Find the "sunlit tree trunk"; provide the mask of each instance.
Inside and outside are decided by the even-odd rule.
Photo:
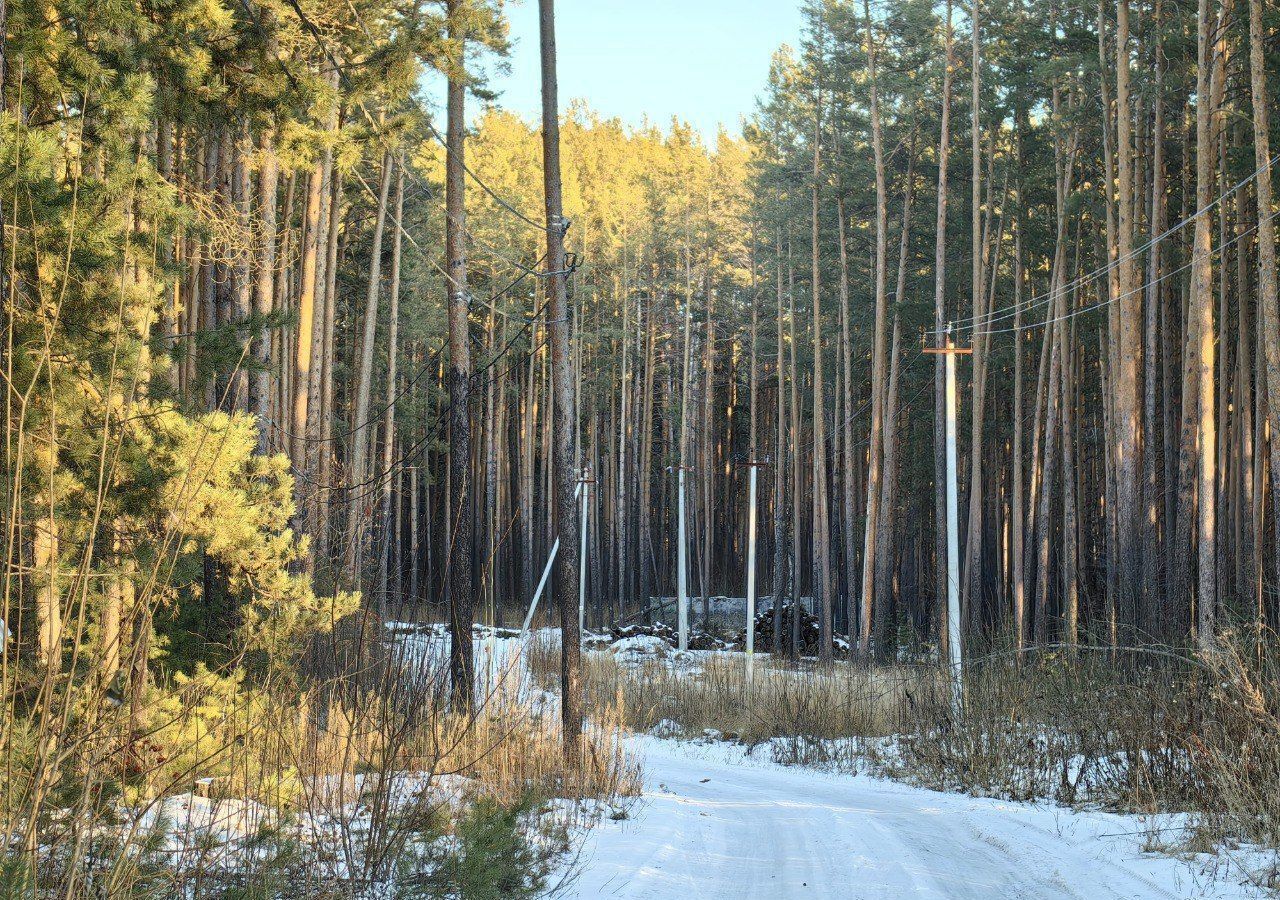
[[[1116,369],[1113,374],[1117,507],[1115,511],[1118,558],[1112,564],[1116,569],[1117,617],[1121,625],[1130,629],[1134,623],[1139,591],[1136,581],[1141,571],[1141,533],[1139,529],[1142,491],[1139,428],[1141,410],[1138,392],[1138,370],[1143,355],[1142,308],[1143,296],[1138,284],[1138,263],[1132,247],[1136,224],[1134,197],[1134,155],[1130,93],[1129,0],[1116,0],[1116,140],[1118,229],[1116,244],[1119,294],[1117,308],[1119,352],[1115,354]]]
[[[961,587],[961,613],[972,622],[980,597],[979,589],[983,534],[983,481],[982,474],[984,405],[982,401],[986,345],[984,305],[985,294],[984,285],[986,243],[983,226],[982,188],[981,71],[982,54],[981,0],[972,0],[970,12],[971,26],[970,82],[971,180],[971,263],[972,367],[971,440],[970,444],[968,513]]]
[[[388,568],[391,564],[390,544],[402,541],[400,528],[392,526],[391,506],[393,499],[393,484],[385,474],[395,470],[398,477],[403,467],[395,465],[396,441],[396,406],[399,399],[398,368],[399,344],[399,299],[401,276],[404,197],[404,155],[402,150],[398,160],[393,224],[394,232],[389,293],[387,348],[386,398],[383,419],[382,471],[380,524],[386,545],[380,554],[379,573],[379,595],[384,619],[386,614],[386,599],[388,595]],[[402,492],[397,487],[395,494],[398,520],[403,502]],[[403,604],[403,597],[397,592],[395,605],[397,609]],[[400,583],[401,566],[395,568],[397,583]]]
[[[351,495],[348,502],[344,571],[347,582],[354,586],[360,585],[365,533],[365,512],[369,505],[363,499],[373,491],[368,483],[380,480],[369,478],[367,463],[373,444],[374,430],[368,420],[372,392],[373,368],[381,280],[382,246],[395,158],[389,150],[383,153],[380,186],[378,191],[371,245],[357,372],[353,389],[354,398],[350,428],[351,438],[351,460],[348,473]]]
[[[315,436],[310,430],[311,414],[312,393],[313,351],[316,330],[316,308],[318,267],[321,251],[321,219],[328,201],[327,190],[332,164],[331,152],[327,147],[321,153],[309,177],[307,197],[303,217],[303,241],[297,307],[297,320],[292,378],[294,386],[290,424],[291,455],[294,468],[302,474],[295,482],[297,514],[299,521],[306,522],[306,514],[314,488],[312,482],[316,473],[307,466],[310,461],[309,439]],[[328,119],[329,131],[336,127],[336,110]],[[314,565],[314,553],[308,563],[309,567]]]
[[[1280,498],[1280,313],[1277,296],[1276,236],[1273,209],[1273,189],[1269,135],[1269,92],[1267,81],[1265,42],[1268,37],[1263,24],[1263,0],[1249,0],[1249,52],[1253,114],[1254,158],[1258,173],[1256,179],[1258,277],[1257,294],[1258,317],[1261,324],[1263,353],[1258,364],[1265,372],[1268,417],[1270,425],[1270,465],[1274,497]],[[1280,552],[1276,552],[1277,565],[1280,566]],[[1280,542],[1280,528],[1276,538]]]
[[[253,355],[257,367],[250,387],[249,410],[259,418],[258,448],[260,453],[267,453],[274,438],[271,426],[275,424],[272,400],[273,386],[272,334],[266,321],[275,313],[276,301],[275,296],[278,234],[277,205],[279,166],[274,144],[275,132],[274,128],[264,130],[259,141],[259,152],[262,158],[258,188],[258,212],[261,222],[261,247],[257,262],[254,298],[254,313],[260,321],[254,340]]]
[[[832,585],[829,555],[830,535],[827,496],[827,455],[825,443],[825,399],[823,377],[819,213],[820,209],[821,145],[821,105],[820,99],[815,112],[812,182],[811,191],[811,259],[813,382],[813,473],[813,591],[820,618],[819,661],[828,665],[832,659]]]
[[[1217,120],[1223,88],[1223,71],[1227,37],[1224,25],[1230,14],[1232,0],[1221,2],[1215,29],[1210,17],[1210,0],[1199,0],[1197,40],[1198,51],[1197,96],[1207,100],[1196,105],[1196,215],[1192,257],[1191,310],[1195,323],[1194,344],[1189,340],[1186,352],[1196,358],[1198,386],[1198,457],[1196,484],[1197,492],[1198,582],[1195,629],[1198,645],[1207,649],[1214,645],[1217,596],[1216,467],[1217,446],[1214,375],[1216,351],[1213,304],[1211,225],[1208,207],[1214,191],[1214,147],[1217,134]]]
[[[879,659],[888,659],[892,650],[890,632],[892,623],[893,579],[895,551],[895,511],[898,473],[897,442],[900,365],[900,320],[895,316],[886,401],[882,494],[875,557],[875,571],[877,606],[876,639]]]
[[[776,423],[774,457],[773,523],[774,541],[772,588],[772,643],[774,655],[782,655],[782,611],[787,582],[787,550],[785,474],[787,468],[785,368],[784,347],[784,295],[781,230],[779,230],[775,245],[776,305],[776,354],[775,361]]]
[[[1156,633],[1164,599],[1160,568],[1163,503],[1155,450],[1157,435],[1163,433],[1157,406],[1157,385],[1156,350],[1159,340],[1159,317],[1163,287],[1160,281],[1162,274],[1163,246],[1158,242],[1148,252],[1147,282],[1144,315],[1146,356],[1144,391],[1143,440],[1145,444],[1143,456],[1142,564],[1141,607],[1137,620],[1142,638],[1151,639]],[[1163,21],[1161,0],[1156,0],[1154,18],[1156,24],[1155,69],[1151,159],[1150,232],[1161,235],[1165,230],[1167,206],[1164,161],[1163,39],[1160,31]],[[1163,452],[1172,453],[1172,448],[1166,444]],[[1169,351],[1167,345],[1163,350],[1166,356]]]
[[[860,451],[854,444],[853,344],[850,320],[852,316],[850,305],[848,246],[846,231],[846,214],[843,195],[837,198],[837,208],[840,278],[840,341],[843,379],[840,394],[841,425],[839,429],[842,439],[842,493],[843,517],[841,532],[844,548],[844,566],[846,581],[847,630],[851,636],[857,634],[857,621],[860,602],[853,600],[859,589],[854,574],[857,563],[856,548],[856,520],[857,516],[855,458]],[[855,641],[850,641],[850,651],[853,652]]]
[[[884,446],[885,338],[887,307],[885,292],[887,256],[887,190],[881,131],[876,42],[874,36],[869,0],[864,0],[864,10],[870,94],[870,114],[876,193],[874,275],[874,331],[872,351],[870,443],[867,483],[859,642],[859,653],[865,661],[870,659],[875,596],[874,560],[878,528]]]
[[[37,625],[36,657],[39,664],[52,675],[56,675],[61,669],[63,627],[58,568],[59,547],[58,524],[52,499],[47,499],[48,511],[32,528],[32,570],[36,581],[35,602]]]

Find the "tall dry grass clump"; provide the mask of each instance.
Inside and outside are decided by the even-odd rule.
[[[1194,651],[1161,647],[1057,649],[1024,655],[1020,666],[1004,653],[970,666],[963,716],[957,721],[944,691],[913,693],[896,752],[882,760],[883,771],[939,788],[1017,798],[1050,797],[1065,802],[1091,802],[1126,811],[1189,813],[1194,826],[1183,839],[1187,849],[1210,850],[1224,841],[1243,841],[1269,848],[1280,848],[1280,641],[1274,633],[1254,626],[1246,631],[1224,631],[1211,649]]]
[[[708,655],[684,661],[663,658],[621,657],[607,652],[584,655],[583,673],[585,694],[592,709],[618,709],[627,727],[644,732],[660,726],[686,736],[699,736],[711,730],[752,746],[781,738],[774,751],[781,762],[856,765],[864,739],[885,737],[899,730],[905,696],[918,684],[936,680],[936,672],[908,667],[871,670],[842,666],[825,669],[775,666],[766,656],[757,660],[750,680],[741,655]],[[553,642],[535,641],[530,650],[530,669],[541,683],[550,684],[558,677],[558,651]]]
[[[1197,714],[1196,728],[1187,733],[1183,742],[1188,762],[1197,774],[1197,785],[1204,809],[1199,822],[1210,837],[1229,837],[1273,847],[1280,846],[1280,641],[1271,633],[1251,639],[1243,633],[1226,633],[1214,651],[1200,655],[1204,666],[1203,705],[1209,714]]]
[[[921,683],[905,695],[901,732],[891,751],[876,761],[883,772],[937,788],[1018,799],[1052,797],[1067,803],[1085,800],[1136,810],[1185,807],[1196,791],[1180,742],[1189,725],[1190,701],[1195,695],[1195,666],[1177,658],[1131,652],[1117,654],[1082,648],[1075,651],[1055,650],[1023,655],[996,654],[971,664],[966,674],[963,714],[956,717],[949,688],[943,681]]]

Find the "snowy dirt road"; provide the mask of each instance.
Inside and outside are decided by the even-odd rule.
[[[912,898],[1169,898],[1257,896],[1240,884],[1245,876],[1220,870],[1214,878],[1205,861],[1184,861],[1141,851],[1145,824],[1136,817],[1073,811],[1046,805],[1011,803],[934,792],[863,776],[841,776],[753,761],[737,747],[638,738],[635,746],[644,759],[646,790],[626,820],[602,822],[587,838],[571,881],[561,886],[560,896],[583,898]]]

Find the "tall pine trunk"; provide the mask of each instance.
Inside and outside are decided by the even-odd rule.
[[[398,159],[393,226],[394,230],[388,314],[386,396],[383,423],[381,506],[379,519],[384,545],[379,557],[379,597],[384,619],[387,611],[388,585],[388,569],[393,563],[391,548],[393,540],[398,547],[403,541],[400,527],[393,528],[391,508],[394,487],[397,522],[403,506],[402,479],[394,486],[386,474],[396,468],[398,480],[402,467],[395,466],[396,434],[396,406],[399,399],[398,368],[399,344],[399,299],[401,275],[404,197],[404,154],[402,149]],[[397,611],[402,609],[404,598],[397,590],[394,605]],[[400,585],[402,567],[395,566],[396,578]]]
[[[582,722],[581,651],[575,603],[575,586],[578,565],[577,526],[574,508],[575,461],[572,448],[576,421],[575,401],[570,344],[570,325],[565,270],[564,236],[568,225],[563,216],[554,10],[554,0],[539,0],[540,18],[544,183],[552,372],[556,430],[554,452],[554,495],[556,523],[561,545],[556,561],[555,594],[559,606],[562,635],[562,712],[565,756],[572,765],[579,760]]]
[[[885,351],[887,305],[885,292],[887,245],[887,195],[885,165],[882,143],[876,58],[877,53],[869,2],[864,0],[867,56],[869,69],[871,129],[876,191],[874,276],[874,333],[872,350],[870,448],[867,480],[866,515],[862,572],[859,652],[864,660],[870,660],[875,594],[874,561],[878,527],[884,445]],[[878,648],[877,653],[883,654],[887,648]]]
[[[448,506],[449,536],[446,561],[451,639],[450,666],[453,709],[468,715],[474,701],[474,663],[472,635],[474,612],[472,549],[473,508],[471,498],[471,429],[470,386],[471,374],[469,296],[466,248],[465,171],[465,84],[463,72],[451,72],[448,84],[446,154],[446,268],[448,300],[449,358],[449,456],[450,502]],[[448,0],[449,37],[461,47],[465,41],[462,0]]]
[[[1265,44],[1268,36],[1263,27],[1263,0],[1249,0],[1249,48],[1255,160],[1258,173],[1255,181],[1257,217],[1258,269],[1257,300],[1258,316],[1261,321],[1263,351],[1258,364],[1265,372],[1268,417],[1270,425],[1270,466],[1274,498],[1280,498],[1280,313],[1277,296],[1276,234],[1272,211],[1273,195],[1269,133],[1269,91],[1267,83]],[[1280,567],[1280,552],[1275,558]]]
[[[364,499],[373,492],[367,482],[376,482],[367,470],[367,461],[372,450],[374,430],[368,420],[372,393],[373,367],[381,281],[382,247],[394,162],[391,151],[385,150],[382,159],[382,170],[371,243],[364,309],[351,419],[351,459],[348,473],[350,496],[348,501],[344,572],[347,582],[356,588],[360,585],[368,504]],[[465,259],[462,270],[465,285]],[[451,334],[453,324],[451,307]]]
[[[1119,297],[1117,307],[1119,352],[1115,354],[1116,367],[1113,376],[1115,422],[1116,524],[1118,559],[1114,561],[1117,596],[1117,619],[1126,627],[1133,627],[1139,592],[1136,580],[1141,571],[1140,509],[1142,496],[1139,427],[1141,409],[1138,391],[1138,372],[1143,353],[1142,308],[1143,297],[1139,288],[1137,259],[1132,249],[1135,229],[1134,156],[1130,94],[1129,31],[1129,0],[1116,0],[1116,137],[1118,229],[1117,238]]]

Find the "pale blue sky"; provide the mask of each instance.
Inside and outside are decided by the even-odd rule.
[[[764,87],[772,54],[782,42],[797,45],[800,29],[800,0],[556,0],[560,108],[566,108],[570,100],[581,98],[606,117],[618,117],[628,124],[638,125],[645,116],[664,127],[673,115],[689,121],[710,140],[721,122],[733,134],[740,133],[740,117],[752,114],[755,98]],[[513,43],[509,75],[496,76],[490,86],[502,92],[498,104],[528,117],[539,113],[538,0],[508,0],[507,9]]]

